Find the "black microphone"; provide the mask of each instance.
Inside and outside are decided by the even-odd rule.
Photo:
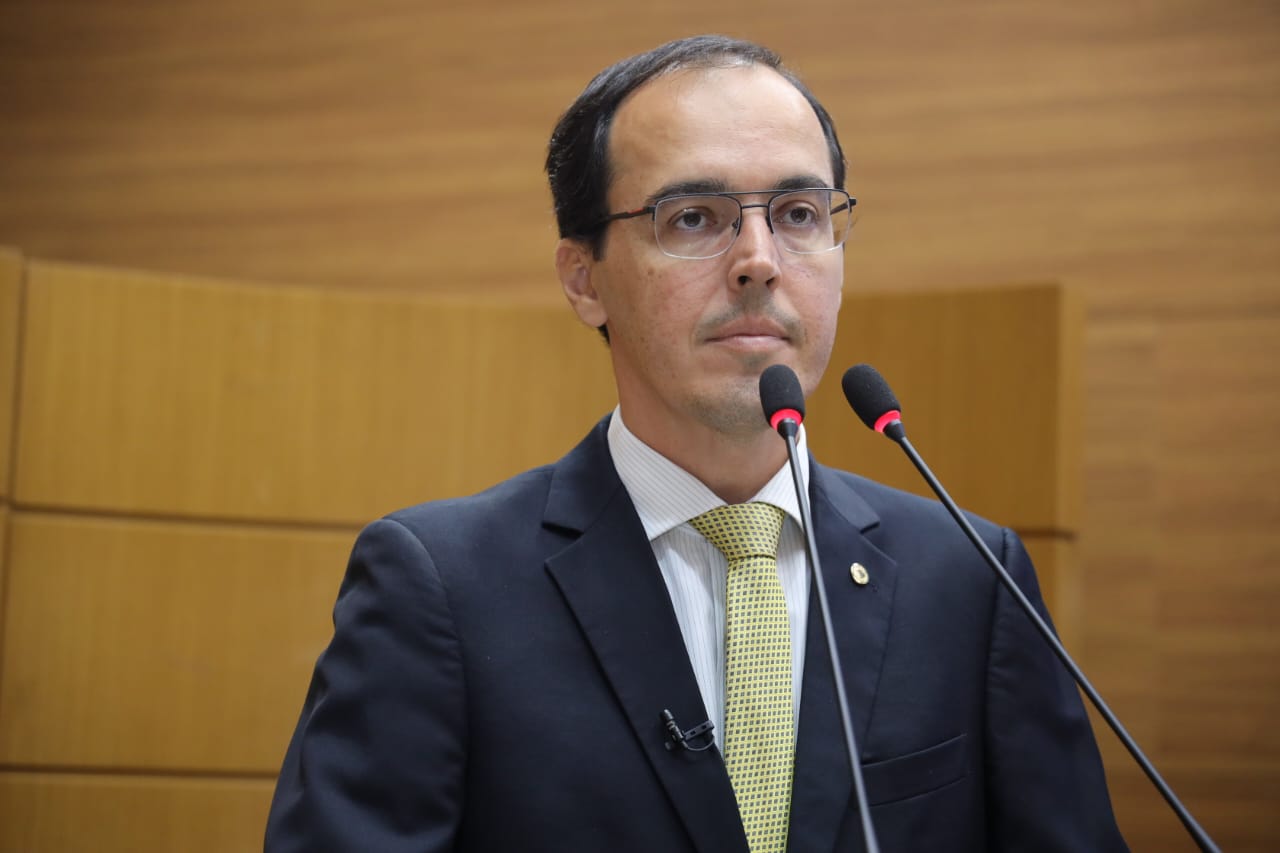
[[[760,398],[766,420],[785,440],[794,483],[800,508],[811,577],[817,593],[847,751],[862,827],[866,853],[880,853],[871,817],[848,702],[814,535],[810,506],[801,475],[796,439],[804,414],[803,390],[795,373],[787,365],[775,364],[764,370],[759,382]]]
[[[795,372],[785,365],[775,364],[765,369],[760,378],[759,383],[761,403],[767,420],[772,428],[780,432],[785,437],[795,438],[805,413],[803,391]]]
[[[842,387],[846,398],[853,410],[868,428],[887,435],[895,441],[905,438],[905,431],[901,423],[901,408],[895,396],[882,376],[871,365],[861,364],[849,368],[842,377]]]
[[[712,733],[715,725],[709,720],[705,721],[688,730],[682,730],[669,709],[664,709],[660,715],[664,727],[667,733],[667,738],[664,743],[665,748],[669,751],[679,748],[692,752],[704,752],[714,745],[714,737]],[[702,737],[702,742],[697,746],[693,742]]]
[[[1173,810],[1202,851],[1220,853],[1219,849],[1186,809],[1068,654],[1060,642],[951,498],[907,438],[901,418],[901,407],[883,377],[871,365],[859,364],[848,369],[842,379],[842,386],[847,400],[858,417],[870,428],[885,435],[899,445],[982,556],[1092,703]]]

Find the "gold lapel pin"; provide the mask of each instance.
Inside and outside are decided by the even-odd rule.
[[[850,566],[850,574],[853,582],[861,586],[866,585],[869,581],[869,574],[866,568],[861,563],[855,562]]]

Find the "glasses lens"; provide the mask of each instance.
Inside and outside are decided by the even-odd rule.
[[[794,253],[808,254],[826,252],[842,244],[846,238],[852,222],[852,201],[846,192],[829,189],[812,189],[785,193],[774,197],[770,205],[770,218],[775,238],[779,246]]]
[[[702,259],[716,256],[724,252],[734,240],[741,209],[737,201],[731,197],[711,195],[684,195],[662,199],[655,205],[654,220],[657,245],[666,255],[687,259]]]

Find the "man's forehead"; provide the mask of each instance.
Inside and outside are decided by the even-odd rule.
[[[675,137],[731,122],[736,127],[745,125],[775,132],[811,132],[821,136],[822,130],[812,107],[804,96],[790,81],[774,70],[761,65],[735,65],[727,67],[700,67],[677,69],[647,81],[624,99],[615,114],[612,137],[625,136],[632,132],[651,137]]]
[[[728,191],[831,185],[830,151],[817,116],[806,98],[790,81],[770,68],[757,65],[738,65],[729,67],[680,69],[646,82],[621,103],[610,132],[609,154],[613,187],[623,182],[650,196],[673,194],[678,191]],[[739,185],[738,178],[747,164],[757,174],[749,187]]]

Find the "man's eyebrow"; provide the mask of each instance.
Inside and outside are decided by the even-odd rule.
[[[659,200],[673,196],[694,194],[730,192],[728,183],[715,178],[673,182],[663,186],[648,196],[645,202],[646,206],[655,204]],[[812,174],[790,176],[775,182],[774,186],[757,190],[733,191],[747,193],[781,191],[809,188],[832,188],[828,180]]]
[[[773,189],[780,190],[806,189],[819,188],[834,189],[830,181],[816,175],[807,174],[788,177],[776,183]]]
[[[652,205],[664,198],[680,195],[727,192],[729,187],[724,181],[716,179],[700,179],[674,182],[663,186],[647,197],[645,205]]]

